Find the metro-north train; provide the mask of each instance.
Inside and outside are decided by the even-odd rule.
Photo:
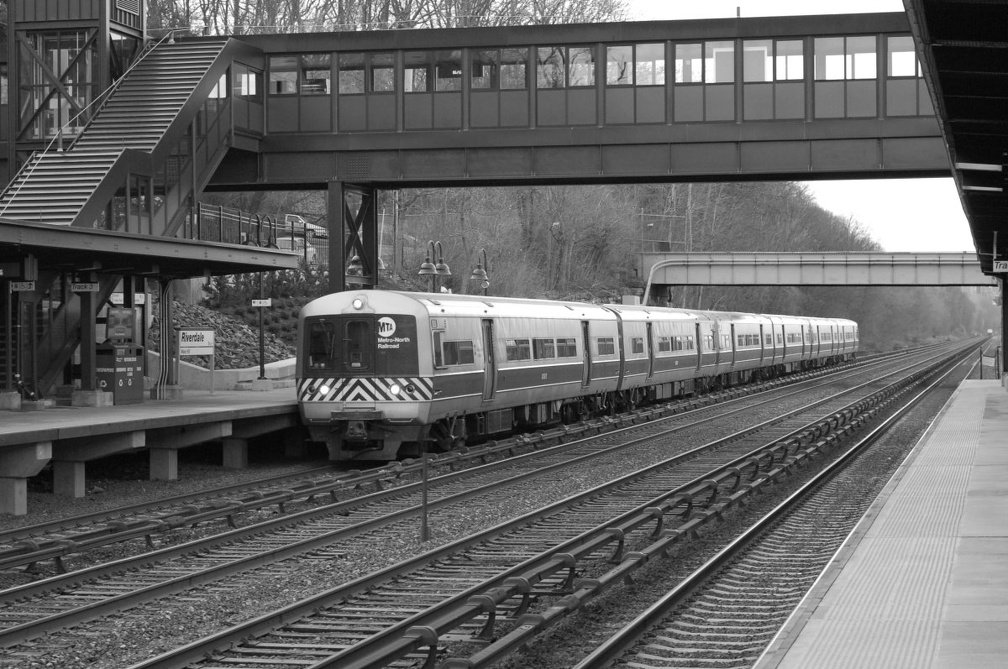
[[[482,296],[353,289],[325,296],[309,303],[300,312],[298,328],[297,395],[301,415],[312,440],[326,443],[332,460],[376,460],[417,455],[423,447],[438,451],[517,430],[533,430],[594,415],[851,359],[858,349],[858,325],[852,320],[687,310],[637,305],[598,304]]]

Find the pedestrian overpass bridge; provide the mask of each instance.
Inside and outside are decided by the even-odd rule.
[[[791,285],[816,286],[998,286],[997,280],[982,273],[980,262],[973,253],[644,253],[641,257],[641,276],[647,276],[645,298],[663,287],[694,285]]]

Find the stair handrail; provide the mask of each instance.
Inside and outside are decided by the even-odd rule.
[[[56,134],[42,152],[34,151],[17,172],[10,183],[14,183],[27,168],[28,171],[0,209],[0,217],[2,217],[21,189],[34,172],[35,168],[51,150],[54,144],[58,144],[58,151],[63,151],[63,135],[64,129],[68,128],[93,106],[100,102],[98,108],[78,135],[78,138],[93,121],[104,105],[119,86],[127,77],[133,69],[141,63],[146,56],[168,39],[169,43],[174,43],[174,33],[181,31],[188,31],[190,28],[171,28],[158,41],[146,44],[139,57],[125,70],[121,76],[97,96],[71,119],[57,130]],[[76,142],[76,138],[70,144],[70,148]]]

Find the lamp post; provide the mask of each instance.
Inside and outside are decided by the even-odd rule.
[[[484,250],[482,247],[477,255],[477,263],[475,268],[470,275],[470,280],[478,282],[479,287],[483,289],[483,294],[487,296],[490,283],[486,269],[488,266],[485,248]]]
[[[356,253],[351,259],[345,270],[345,283],[348,288],[362,286],[365,282],[363,275],[363,264],[359,256]]]
[[[431,292],[438,292],[439,287],[440,277],[447,277],[452,275],[449,266],[444,262],[442,245],[440,241],[435,242],[434,240],[428,242],[427,253],[425,260],[421,265],[418,275],[431,278]],[[435,257],[438,259],[436,265],[431,260]]]

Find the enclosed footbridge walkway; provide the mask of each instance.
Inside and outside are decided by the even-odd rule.
[[[694,285],[773,285],[842,286],[997,286],[996,278],[982,274],[980,262],[975,253],[644,253],[641,257],[641,275],[647,277],[646,295],[669,286]]]

